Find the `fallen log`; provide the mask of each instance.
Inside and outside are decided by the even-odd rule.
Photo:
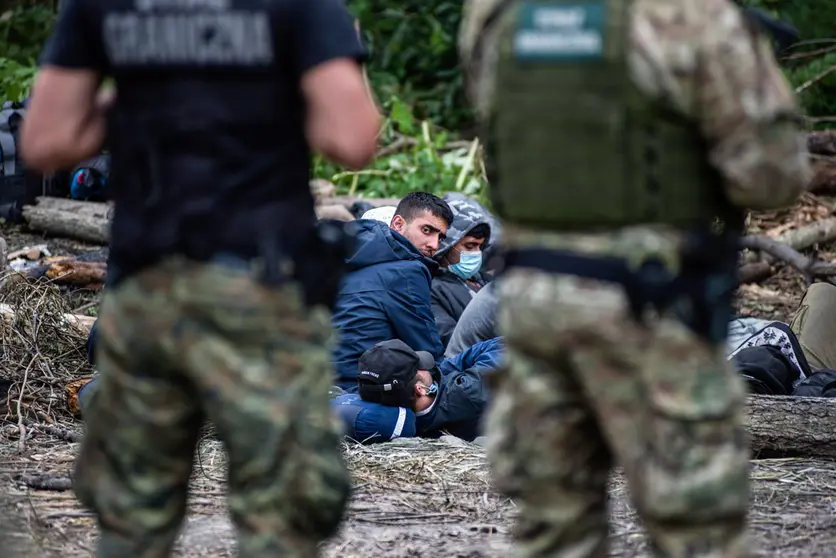
[[[747,408],[747,422],[752,450],[757,454],[765,452],[794,456],[817,457],[836,457],[836,399],[806,397],[764,396],[749,396]]]
[[[819,156],[813,156],[812,164],[813,176],[807,190],[813,193],[826,194],[832,194],[836,193],[836,156],[829,157]]]
[[[100,217],[56,209],[33,206],[24,206],[21,213],[31,229],[46,232],[53,235],[73,238],[95,244],[108,244],[110,223],[108,219]]]
[[[836,131],[832,130],[823,130],[821,131],[812,131],[807,134],[807,148],[810,153],[822,155],[836,155]]]
[[[35,207],[42,209],[56,210],[66,212],[98,218],[108,219],[111,217],[113,205],[109,203],[99,202],[81,201],[48,196],[40,196],[36,198]]]
[[[320,203],[323,205],[342,205],[347,208],[349,208],[355,203],[359,201],[366,202],[375,207],[386,206],[397,206],[400,201],[400,198],[363,198],[352,196],[334,196],[334,197],[322,199]]]

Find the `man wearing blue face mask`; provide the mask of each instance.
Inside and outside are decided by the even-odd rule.
[[[447,346],[458,321],[475,294],[490,281],[490,276],[481,272],[483,260],[483,251],[489,243],[491,238],[490,216],[486,215],[480,206],[468,199],[455,199],[447,202],[453,213],[454,219],[448,230],[445,238],[433,258],[440,266],[439,272],[432,282],[431,293],[431,301],[436,324],[443,344]]]

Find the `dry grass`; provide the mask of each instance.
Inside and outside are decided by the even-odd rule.
[[[0,322],[3,356],[0,362],[0,399],[6,403],[0,424],[0,555],[74,558],[93,556],[95,529],[92,516],[78,505],[70,489],[72,468],[83,426],[66,411],[63,388],[67,381],[90,374],[84,354],[84,335],[58,327],[59,315],[79,305],[46,284],[31,286],[12,283],[0,296],[0,301],[21,307],[14,320]],[[343,448],[354,479],[354,492],[342,531],[324,547],[327,557],[502,557],[511,555],[510,534],[516,506],[492,489],[483,448],[454,439],[435,440],[403,440],[370,447],[347,443]],[[836,467],[832,461],[799,459],[756,460],[752,464],[753,492],[750,527],[753,556],[792,558],[832,557],[836,537]],[[207,436],[201,440],[193,478],[189,517],[178,545],[178,557],[234,556],[234,533],[225,513],[225,457],[219,442]],[[800,298],[804,285],[797,273],[783,269],[758,289],[744,289],[740,305],[746,313],[787,320]],[[615,474],[610,488],[613,556],[648,556],[645,538],[633,512],[623,478]],[[791,222],[805,222],[832,212],[816,200],[805,199],[794,212],[756,215],[752,230],[767,230]],[[10,249],[43,242],[43,238],[18,236]],[[823,246],[819,247],[819,257],[831,259]]]
[[[71,436],[72,429],[77,423],[68,411],[64,391],[68,382],[91,373],[85,351],[86,334],[68,325],[63,316],[71,310],[57,288],[44,281],[33,282],[11,273],[4,278],[0,292],[0,303],[9,305],[17,311],[0,321],[0,398],[3,402],[2,431],[8,439],[17,438],[19,450],[24,448],[28,437],[37,429],[45,430],[59,436]]]
[[[346,443],[343,449],[354,478],[354,492],[342,532],[325,546],[324,555],[331,558],[421,556],[501,557],[510,555],[509,535],[515,512],[514,504],[491,489],[483,447],[454,439],[412,440],[367,447]],[[22,549],[27,544],[29,549],[16,555],[72,558],[93,556],[94,530],[91,514],[80,508],[68,488],[76,445],[40,433],[32,437],[27,453],[19,455],[9,443],[0,454],[0,516],[12,521],[12,533],[6,533],[7,541]],[[752,467],[753,495],[750,524],[753,557],[828,558],[836,542],[836,468],[831,461],[801,459],[753,460]],[[234,556],[234,532],[226,516],[224,476],[226,464],[223,449],[216,440],[202,440],[192,481],[190,514],[179,543],[177,557]],[[610,492],[613,556],[648,556],[646,541],[628,499],[628,490],[621,475],[614,475]],[[51,481],[55,489],[32,488]]]

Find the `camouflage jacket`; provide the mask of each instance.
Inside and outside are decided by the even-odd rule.
[[[636,86],[650,97],[663,100],[697,123],[707,141],[709,160],[722,174],[730,201],[738,207],[756,209],[783,207],[793,203],[810,180],[811,170],[801,126],[801,115],[794,93],[779,67],[767,38],[728,0],[633,0],[628,63]],[[493,68],[496,55],[495,38],[483,27],[502,0],[465,0],[459,47],[467,91],[481,119],[488,119],[492,111]],[[510,243],[529,242],[576,246],[577,248],[620,252],[624,247],[619,235],[558,235],[549,239],[541,232],[515,230],[509,226],[506,240]],[[629,237],[642,239],[639,244],[656,243],[661,237],[670,242],[675,232],[658,229],[631,232]],[[479,59],[475,58],[475,43],[483,32]]]

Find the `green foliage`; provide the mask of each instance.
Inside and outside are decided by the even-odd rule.
[[[36,5],[19,5],[0,13],[0,95],[3,100],[22,100],[27,96],[35,71],[36,61],[51,30],[55,18],[53,4]]]
[[[470,125],[472,117],[464,97],[456,43],[462,8],[462,0],[353,0],[348,7],[359,20],[371,57],[369,68],[370,79],[385,109],[391,109],[391,100],[397,98],[410,106],[417,117],[451,129],[461,129]]]
[[[799,100],[810,117],[836,116],[836,28],[833,23],[836,19],[836,2],[825,2],[818,0],[747,0],[746,4],[764,9],[781,20],[792,24],[800,31],[801,43],[782,56],[781,62],[788,79],[795,88],[800,89]],[[826,72],[833,67],[831,73]]]
[[[319,157],[315,158],[314,173],[317,177],[326,178],[336,185],[340,194],[357,195],[364,197],[401,197],[410,192],[420,190],[440,194],[452,191],[459,191],[488,203],[484,195],[485,182],[479,141],[458,141],[448,132],[425,120],[421,121],[415,118],[405,103],[394,97],[391,101],[392,109],[381,134],[381,141],[387,154],[378,158],[370,168],[355,172],[345,171]]]
[[[371,197],[399,197],[410,191],[423,190],[439,193],[456,190],[477,196],[485,203],[483,169],[478,142],[462,142],[459,135],[472,127],[472,116],[464,97],[456,44],[462,5],[461,0],[351,0],[348,7],[358,19],[371,54],[368,72],[377,96],[388,117],[380,138],[385,152],[369,169],[350,173],[316,157],[314,175],[334,181],[341,193]],[[781,61],[790,83],[800,89],[799,98],[809,116],[836,116],[836,3],[819,0],[746,0],[745,3],[759,7],[796,26],[805,41],[819,41],[800,45]],[[11,7],[0,13],[0,100],[20,100],[29,93],[37,57],[55,21],[55,0],[16,0]]]

